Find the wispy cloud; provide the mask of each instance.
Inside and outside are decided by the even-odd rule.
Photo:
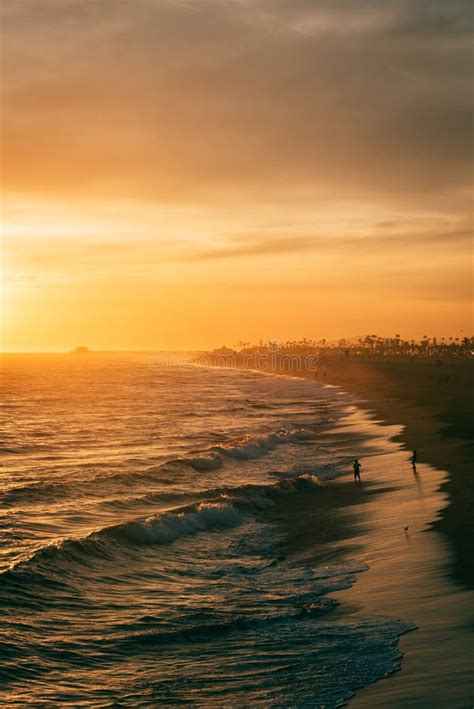
[[[93,320],[102,331],[135,332],[142,345],[168,331],[170,343],[205,342],[231,328],[246,308],[251,337],[286,323],[296,337],[317,327],[333,336],[388,323],[431,322],[434,330],[443,317],[444,328],[466,323],[472,217],[472,3],[465,0],[184,0],[2,0],[2,184],[8,208],[2,209],[11,235],[2,242],[6,276],[16,294],[9,305],[11,337],[26,343],[34,329],[40,341],[61,331],[87,333]],[[28,309],[30,331],[17,324]],[[34,297],[22,297],[30,283]]]
[[[69,195],[124,195],[176,201],[211,201],[218,196],[266,201],[269,197],[309,195],[315,203],[338,199],[378,199],[403,205],[463,202],[471,179],[470,155],[472,115],[471,90],[470,4],[462,0],[423,0],[417,3],[364,0],[263,0],[223,3],[218,0],[198,0],[194,3],[135,0],[129,3],[104,0],[4,0],[3,79],[4,176],[6,188]]]
[[[245,238],[245,243],[232,243],[226,247],[219,247],[202,250],[191,255],[187,258],[192,261],[200,261],[218,259],[223,259],[239,257],[262,256],[273,254],[297,253],[303,251],[314,250],[316,246],[315,240],[307,237],[282,237],[262,239],[261,237],[249,237],[248,234]]]
[[[289,236],[278,234],[247,233],[234,236],[225,240],[225,246],[220,245],[191,252],[188,256],[184,255],[184,260],[199,261],[293,254],[297,255],[303,252],[311,252],[345,258],[357,254],[374,254],[380,257],[381,253],[390,257],[394,250],[399,253],[414,252],[421,256],[427,248],[437,247],[443,252],[459,248],[469,251],[473,234],[469,223],[447,224],[444,220],[426,219],[396,220],[386,221],[367,227],[366,232],[355,236],[351,234],[331,233]]]

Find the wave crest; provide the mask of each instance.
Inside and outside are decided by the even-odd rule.
[[[133,521],[110,530],[113,535],[135,544],[150,544],[169,543],[180,537],[195,534],[202,531],[208,531],[227,528],[236,526],[243,521],[243,515],[230,504],[225,504],[218,502],[207,503],[203,502],[190,509],[185,509],[179,512],[169,512],[147,518],[143,521]]]
[[[317,476],[308,473],[281,480],[275,484],[259,485],[250,484],[231,488],[221,488],[207,491],[208,499],[151,516],[121,523],[92,532],[87,537],[76,539],[67,539],[57,544],[50,544],[37,550],[31,558],[15,563],[6,574],[23,570],[31,565],[56,558],[75,563],[80,562],[87,564],[92,559],[111,560],[128,545],[168,544],[180,538],[202,532],[226,529],[238,526],[254,514],[275,504],[277,500],[283,496],[298,492],[313,491],[318,489],[320,482]]]

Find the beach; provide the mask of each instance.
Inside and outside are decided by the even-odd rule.
[[[360,424],[370,427],[375,420],[386,429],[395,449],[382,460],[362,456],[362,490],[333,499],[334,507],[345,512],[335,523],[349,551],[354,549],[370,568],[349,591],[336,595],[342,602],[353,604],[354,613],[395,614],[416,624],[417,629],[403,636],[400,643],[404,655],[400,673],[358,692],[350,706],[405,707],[471,707],[474,695],[472,678],[474,663],[472,629],[474,536],[472,511],[474,502],[473,453],[472,360],[449,362],[440,367],[432,360],[360,358],[356,360],[334,355],[325,357],[316,368],[306,368],[304,356],[291,375],[316,380],[352,394]],[[285,368],[278,356],[272,355],[271,366],[263,369],[278,372]],[[419,451],[415,475],[410,462],[411,450]],[[340,535],[334,543],[330,535],[325,540],[329,547],[341,548]],[[341,484],[339,479],[328,483],[336,488]]]
[[[439,524],[447,504],[448,471],[428,463],[423,449],[415,476],[404,440],[404,421],[388,422],[359,395],[308,376],[181,365],[164,368],[146,354],[81,356],[7,356],[2,446],[0,606],[6,620],[4,664],[0,672],[2,706],[163,706],[184,704],[198,707],[245,706],[337,707],[343,705],[389,707],[466,707],[472,704],[470,679],[469,590],[455,578],[452,543]],[[362,461],[361,482],[353,482],[352,462],[356,455]]]
[[[393,447],[382,427],[368,429],[364,421],[349,421],[352,397],[308,379],[240,371],[212,370],[193,366],[161,367],[146,354],[4,356],[4,392],[1,440],[3,465],[0,493],[0,609],[4,618],[4,650],[0,678],[1,706],[169,706],[338,706],[352,697],[355,690],[392,674],[400,667],[399,638],[414,626],[410,619],[353,613],[347,601],[338,602],[331,594],[353,587],[370,570],[357,554],[330,545],[355,533],[352,525],[345,525],[341,510],[362,498],[352,485],[330,485],[330,480],[344,479],[355,446],[380,456]],[[331,435],[336,423],[348,419],[348,429]]]
[[[474,494],[473,173],[472,4],[464,0],[228,0],[2,0],[1,9],[2,261],[0,355],[0,709],[341,709],[474,709]]]
[[[351,361],[328,358],[316,377],[354,394],[359,405],[368,407],[367,417],[394,426],[392,437],[401,449],[388,457],[383,468],[375,471],[370,457],[364,462],[363,483],[390,486],[386,493],[378,495],[373,504],[356,503],[349,511],[348,517],[363,515],[367,521],[362,529],[355,524],[353,542],[370,568],[345,595],[361,612],[390,613],[414,620],[419,629],[402,637],[401,646],[404,656],[401,672],[360,692],[349,704],[355,707],[375,706],[380,707],[471,707],[474,700],[473,668],[474,664],[472,628],[474,542],[472,509],[474,504],[472,406],[473,361],[462,361],[440,370],[430,361]],[[416,476],[412,472],[408,457],[415,446],[419,453]]]
[[[447,494],[442,510],[432,522],[447,538],[451,547],[449,565],[449,571],[462,586],[474,589],[474,518],[472,511],[474,504],[474,388],[474,359],[447,359],[440,367],[434,358],[384,357],[345,357],[341,350],[327,350],[322,356],[295,352],[289,354],[274,352],[264,352],[260,365],[255,364],[254,354],[247,356],[243,353],[217,358],[225,366],[241,366],[246,363],[263,371],[311,379],[324,384],[331,384],[354,396],[354,400],[384,422],[401,427],[395,438],[408,450],[418,449],[418,460],[447,472],[441,486]],[[212,353],[203,356],[202,361],[216,362],[216,355]]]
[[[418,464],[416,475],[412,472],[406,450],[401,447],[386,455],[382,461],[369,457],[363,461],[363,486],[376,493],[372,503],[358,501],[346,511],[349,519],[363,518],[363,525],[354,525],[350,543],[357,547],[358,557],[370,567],[349,591],[336,594],[336,598],[354,605],[357,614],[393,615],[414,621],[418,629],[403,636],[399,642],[404,654],[401,671],[389,678],[360,691],[349,705],[355,707],[410,707],[422,709],[426,707],[470,707],[473,700],[472,592],[459,585],[449,571],[452,566],[452,550],[443,533],[432,526],[439,517],[448,500],[443,489],[447,474],[427,464]],[[367,426],[374,419],[367,414]]]
[[[376,613],[396,612],[401,617],[411,617],[419,629],[403,637],[400,644],[404,655],[402,671],[388,680],[361,691],[350,705],[356,707],[466,707],[472,706],[474,699],[473,671],[474,661],[472,629],[473,586],[473,505],[474,501],[472,439],[472,361],[459,362],[441,372],[430,362],[356,362],[328,361],[325,378],[364,398],[375,417],[400,426],[393,439],[401,444],[402,450],[388,459],[381,478],[394,489],[378,497],[375,505],[366,507],[369,513],[368,531],[356,535],[356,542],[365,548],[363,556],[371,566],[370,574],[362,575],[350,593],[351,600],[362,610],[372,609]],[[407,452],[416,447],[425,462],[417,464],[417,475],[412,474]],[[368,459],[365,467],[369,478],[372,468]]]
[[[419,460],[447,472],[441,487],[447,494],[441,513],[431,521],[447,538],[451,547],[449,565],[450,572],[461,585],[470,588],[474,587],[474,516],[472,512],[474,504],[474,417],[473,360],[460,360],[437,367],[432,360],[415,360],[411,362],[407,359],[348,361],[341,358],[328,358],[324,369],[323,380],[340,386],[360,399],[383,421],[403,426],[396,438],[409,450],[418,449]]]

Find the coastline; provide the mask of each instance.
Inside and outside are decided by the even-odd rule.
[[[390,424],[403,424],[403,430],[394,438],[409,450],[417,448],[420,462],[428,463],[435,468],[446,471],[446,476],[441,483],[443,491],[447,493],[443,507],[432,525],[448,539],[452,552],[449,572],[458,583],[467,588],[474,589],[474,522],[472,511],[474,503],[473,386],[474,362],[468,359],[440,372],[431,362],[385,361],[351,362],[328,360],[324,380],[341,387],[358,398],[361,406],[370,410],[378,417]]]
[[[310,471],[319,474],[319,483],[297,486],[291,495],[283,494],[276,505],[257,504],[259,520],[271,522],[272,565],[264,564],[278,593],[285,579],[292,599],[291,612],[298,608],[298,621],[289,623],[287,637],[303,642],[286,686],[292,693],[299,667],[308,666],[311,692],[327,667],[331,668],[333,693],[340,701],[321,701],[321,706],[368,706],[417,709],[472,706],[470,679],[471,637],[467,626],[472,603],[470,592],[461,587],[449,571],[453,550],[436,523],[447,503],[446,472],[421,460],[415,477],[403,439],[405,423],[389,424],[360,398],[336,386],[302,380],[289,382],[290,373],[258,372],[256,376],[244,371],[220,378],[226,385],[219,409],[225,411],[237,395],[243,432],[253,431],[251,411],[260,412],[259,379],[272,388],[276,378],[299,391],[293,411],[300,425],[314,427],[311,447],[292,448],[284,460],[287,467],[297,464],[304,476]],[[346,638],[347,652],[336,653],[337,669],[331,664],[318,623],[304,634],[307,600],[318,593],[318,583],[312,576],[314,567],[325,580],[328,565],[334,579],[340,568],[346,580],[321,591],[321,607],[308,608],[328,615],[328,626]],[[177,558],[173,547],[159,546],[157,558],[152,543],[145,573],[140,575],[139,605],[146,587],[154,595],[160,576],[146,576],[154,564],[159,570]],[[125,367],[125,382],[139,381],[146,421],[155,421],[155,388],[151,392],[149,368],[141,361],[142,379]],[[100,553],[97,579],[78,576],[84,599],[102,589],[103,561]],[[206,397],[198,418],[208,445],[214,446],[215,439],[209,437],[212,407]],[[206,539],[206,535],[192,535],[187,541],[203,545],[207,580],[207,562],[222,533]],[[190,404],[203,401],[195,392],[216,392],[219,372],[211,372],[200,389],[190,389]],[[363,464],[361,484],[354,482],[350,463],[357,454]],[[127,436],[135,416],[136,392],[126,408]],[[147,619],[130,658],[140,658],[140,645],[151,628]],[[241,481],[245,488],[260,456],[251,456]],[[153,490],[143,514],[156,513],[156,479],[152,478]],[[205,488],[214,498],[216,477],[211,466]],[[119,585],[127,578],[133,554],[127,552]],[[69,365],[63,376],[80,393],[82,379],[70,377]],[[153,651],[149,667],[152,684],[156,679],[156,656]],[[251,528],[248,538],[260,548],[258,528]],[[115,511],[123,529],[123,504],[122,495]],[[126,604],[119,613],[120,635],[128,608]],[[144,562],[148,553],[139,546],[137,565]],[[349,677],[349,692],[342,696],[336,693],[344,684]],[[194,566],[194,556],[187,547],[183,558]],[[151,455],[149,431],[143,440],[147,455]],[[265,585],[255,584],[256,598],[258,604]],[[195,426],[192,422],[191,454],[195,455]],[[305,574],[293,576],[293,569],[309,570],[309,586]],[[263,458],[263,470],[279,472]],[[245,636],[253,662],[255,645]],[[184,471],[178,464],[176,481],[182,481]],[[309,653],[307,665],[303,662],[305,639]],[[112,576],[106,579],[108,597],[115,566],[115,555]],[[87,645],[89,632],[96,633],[93,622],[83,639]],[[335,408],[320,405],[327,399],[336,403]],[[110,368],[104,362],[101,371],[109,377]],[[81,490],[74,486],[73,499],[80,497]],[[233,471],[242,469],[239,455]],[[182,405],[186,417],[190,410],[185,400]],[[129,487],[129,466],[125,464],[126,481]],[[142,517],[132,505],[133,519]],[[191,480],[196,478],[196,468],[190,467]],[[169,409],[162,406],[163,416],[170,416]],[[265,418],[273,432],[273,418]],[[97,453],[100,461],[104,459],[102,447]],[[216,655],[222,669],[222,651]],[[170,387],[172,402],[177,387]],[[137,605],[130,618],[141,612]],[[156,702],[164,700],[158,689]],[[246,398],[250,389],[256,398]],[[78,585],[72,585],[74,599]],[[234,647],[240,652],[240,638]],[[194,380],[194,372],[184,374]],[[174,591],[170,598],[174,609]]]
[[[363,400],[355,397],[353,413],[322,434],[323,438],[346,439],[348,447],[352,445],[362,461],[362,484],[354,485],[349,465],[347,474],[326,483],[327,495],[334,497],[333,518],[336,528],[320,540],[324,553],[330,556],[341,552],[367,566],[367,571],[358,575],[357,582],[348,589],[332,593],[331,597],[340,602],[340,614],[345,619],[348,614],[356,619],[390,617],[414,624],[415,629],[398,637],[402,662],[399,671],[357,690],[347,703],[350,707],[364,709],[368,706],[390,709],[444,709],[448,707],[467,709],[473,705],[474,691],[472,672],[474,661],[471,623],[474,594],[453,574],[453,556],[456,551],[443,525],[448,504],[449,472],[424,462],[417,465],[417,475],[413,473],[409,460],[405,421],[389,422]],[[357,429],[376,436],[385,430],[388,448],[382,455],[364,451],[354,434]],[[442,450],[462,467],[462,455],[454,453],[459,445],[459,440],[450,438],[430,453]],[[419,417],[409,429],[424,433],[423,441],[436,440],[436,429],[429,431],[433,419],[427,418],[426,429],[416,427],[425,420],[418,409]],[[415,407],[401,405],[392,409],[392,419]]]
[[[312,379],[324,384],[338,386],[354,397],[355,403],[388,424],[401,426],[400,432],[394,438],[408,450],[417,449],[419,463],[425,463],[447,472],[441,488],[447,493],[441,513],[431,522],[447,539],[451,548],[449,573],[462,587],[474,589],[474,477],[474,411],[473,402],[474,360],[459,360],[438,369],[431,359],[418,360],[369,358],[353,360],[334,356],[324,356],[316,367],[307,367],[305,354],[293,355],[291,365],[273,352],[262,367],[239,364],[239,355],[223,361],[224,367],[248,369],[268,373]],[[212,354],[206,356],[208,364],[213,361]]]
[[[419,452],[418,477],[411,481],[418,487],[418,502],[410,492],[410,473],[397,457],[384,473],[384,479],[401,477],[405,487],[377,499],[376,505],[367,509],[376,524],[370,533],[356,537],[365,549],[365,559],[371,567],[370,573],[361,576],[347,597],[364,611],[389,612],[413,620],[419,629],[399,639],[404,657],[401,672],[384,681],[360,690],[350,704],[353,708],[370,705],[381,707],[469,707],[473,704],[474,689],[471,678],[474,661],[471,626],[473,594],[474,568],[472,504],[474,500],[472,434],[472,362],[468,361],[441,373],[428,363],[388,362],[348,362],[328,361],[324,379],[329,383],[339,385],[360,399],[358,403],[385,422],[402,424],[403,428],[393,439],[408,450],[416,447]],[[410,524],[407,539],[402,538],[395,552],[388,541],[395,529],[401,530],[405,522]],[[413,519],[417,532],[412,533]]]
[[[368,571],[358,576],[357,583],[349,589],[331,595],[356,617],[393,617],[416,624],[416,630],[400,636],[399,643],[403,658],[399,672],[358,690],[349,703],[352,708],[372,706],[394,709],[421,709],[466,708],[472,706],[474,687],[471,679],[473,662],[470,618],[472,611],[472,592],[461,587],[447,571],[450,561],[451,549],[441,532],[432,526],[446,502],[446,494],[441,488],[447,477],[446,473],[427,464],[419,464],[416,475],[412,473],[407,453],[388,427],[392,450],[381,456],[363,458],[362,486],[350,507],[339,509],[339,515],[348,519],[346,524],[348,553],[354,548],[358,559],[368,567]],[[354,416],[369,428],[374,424],[385,426],[385,422],[360,409]],[[363,520],[362,524],[350,524],[353,519]],[[368,494],[372,499],[367,505]]]
[[[474,494],[471,472],[473,459],[468,425],[472,363],[466,362],[448,387],[431,365],[424,363],[413,368],[407,363],[329,361],[322,372],[302,371],[299,375],[337,386],[354,396],[356,405],[369,427],[372,421],[395,428],[390,436],[395,449],[380,468],[376,458],[363,460],[363,479],[368,491],[374,483],[386,488],[388,492],[373,496],[370,504],[357,498],[345,509],[348,519],[345,529],[349,531],[353,519],[362,518],[365,524],[354,524],[346,542],[369,568],[350,589],[333,595],[345,606],[350,605],[356,616],[379,615],[396,617],[416,624],[417,630],[401,636],[399,641],[403,659],[400,672],[360,689],[349,702],[351,707],[363,709],[368,706],[411,709],[455,707],[464,709],[473,705],[474,689],[471,678],[474,661],[471,622],[473,598],[473,522],[470,515]],[[408,460],[410,450],[415,447],[421,453],[415,477]]]
[[[359,615],[395,617],[416,624],[417,630],[400,637],[400,648],[403,655],[401,671],[356,691],[349,704],[362,709],[367,706],[416,709],[453,707],[464,709],[473,705],[474,689],[471,680],[473,662],[471,626],[473,574],[473,550],[472,521],[469,515],[474,495],[471,473],[473,459],[469,425],[472,361],[464,362],[445,382],[431,364],[421,363],[411,369],[409,363],[326,361],[324,371],[283,372],[287,375],[314,379],[335,386],[352,395],[354,403],[368,428],[374,423],[392,428],[389,435],[394,450],[380,463],[380,456],[363,458],[363,490],[337,512],[344,521],[344,544],[369,568],[350,589],[335,594],[343,610]],[[409,463],[409,451],[416,447],[420,453],[415,477]],[[328,487],[348,486],[348,476],[329,482]],[[323,544],[331,554],[332,542],[326,539]],[[267,367],[265,373],[283,374]]]

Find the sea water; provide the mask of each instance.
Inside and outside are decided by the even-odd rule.
[[[2,706],[95,706],[338,707],[358,688],[391,674],[401,665],[397,637],[411,626],[398,618],[353,617],[331,598],[331,592],[350,587],[367,568],[356,557],[328,550],[307,531],[338,524],[321,493],[349,470],[351,455],[343,436],[330,434],[353,404],[341,390],[306,379],[184,365],[158,367],[148,355],[4,355],[2,362],[3,379],[0,492],[0,600],[1,632],[0,699]],[[377,451],[378,440],[363,443]]]

